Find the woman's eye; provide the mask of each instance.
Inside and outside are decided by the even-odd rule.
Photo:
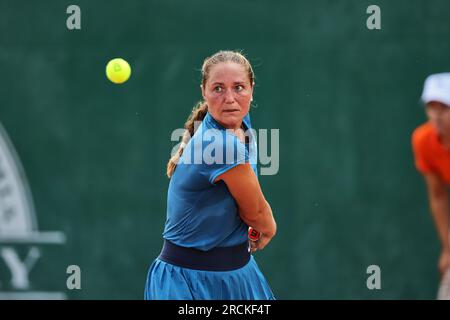
[[[239,86],[236,86],[237,91],[241,91],[245,88],[241,85],[237,85]]]
[[[214,88],[214,91],[217,92],[221,92],[222,90],[223,89],[219,86],[218,86]]]

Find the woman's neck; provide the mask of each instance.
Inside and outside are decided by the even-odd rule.
[[[226,129],[235,130],[240,129],[244,129],[243,126],[243,121],[242,121],[238,124],[232,126],[224,125],[224,124],[217,120],[216,120],[220,125]]]

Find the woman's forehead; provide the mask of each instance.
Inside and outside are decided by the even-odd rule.
[[[229,83],[248,82],[249,80],[248,74],[243,65],[231,62],[227,62],[225,63],[220,63],[212,67],[210,71],[208,82],[213,83]]]

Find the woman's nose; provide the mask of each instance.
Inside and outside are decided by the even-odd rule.
[[[231,89],[227,89],[229,90],[226,90],[225,97],[225,102],[228,103],[233,103],[235,100],[233,91]]]

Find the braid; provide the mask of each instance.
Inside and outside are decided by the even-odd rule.
[[[180,146],[178,150],[170,159],[167,165],[167,176],[170,178],[173,174],[176,168],[176,166],[183,153],[184,149],[191,138],[195,132],[196,127],[195,126],[195,122],[203,120],[207,113],[207,105],[205,101],[199,101],[193,109],[184,126],[185,130]]]

